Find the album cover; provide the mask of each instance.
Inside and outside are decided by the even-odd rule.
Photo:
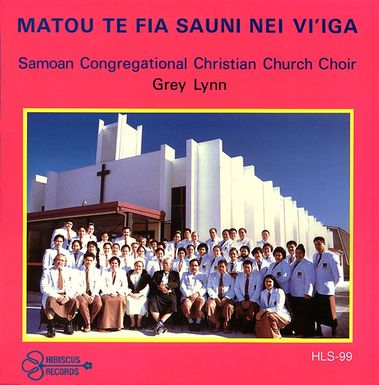
[[[21,0],[1,3],[1,238],[3,247],[1,341],[2,360],[0,383],[77,383],[90,384],[217,383],[269,381],[278,376],[283,384],[309,383],[370,384],[377,382],[376,283],[374,275],[377,172],[375,166],[376,131],[374,117],[378,101],[376,24],[379,8],[376,1],[359,2],[327,0],[276,2],[220,1],[176,3],[170,0],[139,4],[128,1],[32,2]],[[89,302],[92,314],[82,309]]]

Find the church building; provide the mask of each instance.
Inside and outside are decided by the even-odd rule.
[[[219,139],[198,143],[192,139],[186,139],[186,157],[177,158],[174,149],[163,143],[158,151],[141,154],[143,126],[131,127],[125,114],[119,114],[117,122],[107,125],[99,119],[96,160],[95,165],[62,172],[49,171],[46,176],[36,175],[31,184],[28,219],[28,251],[32,252],[31,247],[46,247],[46,239],[51,236],[52,229],[61,227],[65,218],[74,218],[74,227],[93,221],[98,232],[105,231],[118,235],[123,225],[131,226],[134,236],[139,234],[157,239],[170,238],[177,229],[182,230],[187,227],[198,231],[201,240],[207,240],[209,228],[214,227],[220,232],[226,227],[247,228],[247,236],[255,242],[261,239],[261,231],[266,228],[271,232],[270,241],[273,245],[285,246],[287,240],[295,240],[304,244],[310,256],[314,249],[312,241],[315,236],[321,235],[327,239],[329,247],[333,247],[332,233],[304,208],[298,207],[294,198],[281,195],[280,187],[274,186],[272,181],[264,181],[257,177],[253,165],[244,166],[243,156],[231,157],[223,152],[223,141]]]

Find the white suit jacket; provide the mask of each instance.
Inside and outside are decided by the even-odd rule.
[[[45,309],[46,301],[49,296],[57,298],[62,294],[59,293],[65,292],[68,297],[71,298],[75,297],[76,293],[76,285],[75,280],[76,276],[74,270],[66,267],[62,268],[63,285],[63,289],[61,290],[58,289],[58,279],[59,273],[57,268],[53,267],[52,268],[44,270],[42,276],[40,284],[40,288],[42,295],[42,304]]]
[[[290,290],[290,294],[295,297],[302,297],[305,295],[313,296],[314,292],[315,276],[315,269],[313,263],[308,260],[303,258],[298,264],[296,260],[291,266]]]
[[[43,259],[42,266],[44,270],[47,269],[52,268],[54,264],[54,260],[57,255],[57,251],[54,247],[53,249],[46,249],[44,254]],[[65,255],[67,259],[67,263],[69,260],[69,251],[65,249],[61,248],[60,253]]]
[[[68,234],[67,230],[65,227],[61,227],[63,228],[56,229],[53,231],[51,239],[51,248],[54,248],[55,244],[54,243],[54,237],[57,235],[62,235],[64,238],[63,245],[61,246],[65,249],[69,248],[68,247],[68,238],[67,240]],[[71,238],[71,243],[73,239],[73,238],[77,236],[77,233],[73,230],[71,228],[70,232]]]
[[[182,300],[197,292],[205,301],[206,287],[206,275],[199,272],[195,275],[190,272],[185,272],[181,279],[180,286],[180,290],[182,294]]]
[[[125,238],[123,237],[117,237],[113,243],[118,243],[121,250],[121,248],[125,243]],[[128,236],[126,239],[126,245],[127,243],[130,247],[132,243],[136,242],[136,239],[132,237]]]
[[[128,295],[131,290],[128,286],[128,283],[125,270],[121,269],[116,269],[116,277],[113,285],[112,273],[110,269],[104,269],[101,274],[101,295],[110,294],[116,292],[121,295]]]
[[[218,298],[218,290],[219,286],[220,274],[217,270],[208,276],[207,285],[207,292],[210,298]],[[234,288],[234,279],[227,273],[223,273],[223,282],[222,293],[223,297],[226,297],[230,299],[234,299],[235,295]]]
[[[338,265],[339,264],[337,258],[333,253],[327,251],[323,251],[321,259],[318,263],[319,255],[317,252],[313,257],[313,261],[315,268],[315,273],[316,277],[315,288],[317,293],[325,295],[335,295],[335,289],[341,277],[341,272]]]
[[[259,272],[255,270],[253,270],[249,278],[248,294],[250,298],[250,301],[255,302],[259,304],[260,294],[263,287],[263,281],[261,276]],[[245,293],[246,273],[240,272],[237,276],[235,281],[234,288],[236,298],[238,302],[244,301],[245,297]]]
[[[283,290],[279,288],[272,288],[271,293],[270,300],[268,303],[268,292],[265,288],[261,293],[260,298],[260,310],[267,309],[268,312],[276,313],[285,319],[289,321],[291,320],[290,314],[285,306],[285,294]]]
[[[281,288],[283,289],[285,293],[289,293],[289,281],[291,273],[291,269],[288,263],[284,260],[283,260],[277,265],[276,266],[276,262],[271,263],[267,271],[266,275],[270,275],[269,274],[273,275],[276,279]]]
[[[88,273],[89,287],[92,296],[98,295],[101,288],[102,283],[101,274],[100,270],[95,267],[91,267]],[[83,265],[79,270],[78,268],[76,275],[77,275],[76,282],[77,295],[80,295],[86,292],[86,275],[85,271],[86,269]]]

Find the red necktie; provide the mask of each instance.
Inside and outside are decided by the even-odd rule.
[[[115,283],[116,276],[116,272],[114,271],[112,271],[112,285],[116,284]]]
[[[245,299],[247,302],[250,298],[249,297],[249,279],[250,275],[248,275],[246,276],[245,285]]]
[[[58,289],[62,290],[63,288],[63,277],[61,268],[59,268],[58,271]]]
[[[218,290],[218,296],[221,300],[223,296],[223,273],[221,273],[220,276]]]

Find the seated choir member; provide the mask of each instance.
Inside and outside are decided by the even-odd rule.
[[[54,264],[54,260],[55,258],[58,254],[62,254],[66,256],[66,259],[70,252],[62,247],[64,240],[64,239],[63,235],[57,234],[54,238],[53,243],[54,241],[54,247],[50,249],[46,249],[43,258],[42,266],[44,270],[47,269],[52,268]],[[64,260],[67,261],[67,259]]]
[[[109,259],[110,269],[103,270],[102,275],[102,285],[101,289],[102,309],[99,320],[98,327],[99,331],[102,331],[106,329],[113,330],[121,330],[126,308],[126,296],[130,290],[128,286],[125,270],[119,269],[120,261],[118,257],[114,256]]]
[[[289,293],[289,281],[291,273],[291,269],[289,265],[286,261],[286,253],[283,247],[276,247],[274,250],[274,254],[275,262],[271,263],[267,271],[266,275],[271,275],[275,276],[276,280],[281,288],[283,289],[286,294]]]
[[[172,263],[170,258],[163,258],[163,270],[156,271],[152,277],[151,286],[151,295],[149,301],[149,309],[156,323],[154,330],[155,335],[165,333],[167,329],[164,324],[173,313],[177,311],[177,291],[179,287],[180,280],[178,272],[172,270]]]
[[[265,289],[261,291],[260,300],[260,309],[256,316],[256,324],[255,329],[257,338],[281,338],[280,329],[284,328],[291,320],[290,314],[285,306],[285,301],[286,297],[284,291],[280,288],[278,283],[273,275],[267,275],[264,280]]]
[[[177,271],[179,274],[180,279],[182,278],[183,274],[183,273],[188,272],[189,268],[189,261],[186,257],[186,251],[187,250],[182,247],[181,246],[178,250],[177,255],[178,255],[177,259],[173,260],[172,265],[172,270]]]
[[[42,305],[48,321],[46,336],[50,338],[55,336],[54,318],[55,314],[64,319],[65,319],[65,327],[64,332],[69,335],[73,334],[72,324],[72,320],[77,309],[77,302],[75,297],[76,291],[76,286],[74,282],[74,272],[72,269],[65,267],[66,259],[66,254],[58,253],[54,259],[54,263],[53,267],[45,270],[43,272],[40,284],[41,293],[43,294],[42,299]]]
[[[145,261],[141,258],[134,259],[134,269],[127,272],[128,286],[130,290],[126,298],[127,304],[126,314],[130,317],[130,324],[129,329],[132,330],[136,329],[141,331],[142,327],[142,318],[147,312],[147,298],[149,291],[149,286],[151,278],[144,268]],[[137,325],[135,321],[135,316],[137,316]]]
[[[233,301],[235,295],[234,290],[234,279],[226,272],[227,262],[223,259],[218,262],[218,270],[210,273],[208,277],[207,286],[207,293],[209,297],[207,304],[207,315],[213,326],[210,331],[214,333],[220,332],[221,322],[221,316],[223,319],[223,328],[225,333],[231,333],[230,322],[234,310]]]
[[[234,287],[236,298],[235,311],[237,320],[239,320],[240,327],[243,333],[253,332],[254,328],[253,322],[259,310],[259,300],[263,285],[262,277],[257,270],[253,270],[251,259],[246,259],[243,263],[243,272],[238,273],[236,278]]]
[[[312,297],[314,292],[315,276],[315,271],[313,263],[309,261],[305,258],[305,247],[300,243],[295,250],[295,260],[291,266],[290,291],[289,302],[293,315],[293,329],[297,335],[301,335],[305,337],[309,337],[314,335],[314,321],[312,307]]]
[[[203,314],[202,309],[205,303],[206,285],[206,275],[199,272],[199,263],[197,259],[192,259],[189,264],[190,266],[190,271],[183,274],[180,285],[180,290],[182,295],[181,299],[182,303],[181,308],[185,317],[186,317],[189,323],[189,331],[199,331]],[[195,321],[194,323],[193,317]]]
[[[91,331],[91,326],[95,318],[100,311],[102,306],[102,302],[99,293],[101,286],[101,281],[100,270],[95,267],[96,263],[96,258],[94,254],[88,251],[84,256],[84,261],[82,266],[77,270],[77,290],[78,294],[77,299],[79,306],[79,311],[81,314],[84,321],[84,327],[81,329],[85,332]]]

